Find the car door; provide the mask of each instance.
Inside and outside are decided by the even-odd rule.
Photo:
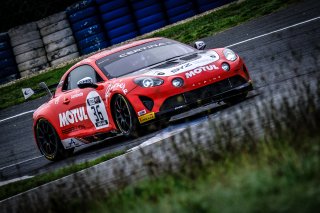
[[[59,111],[59,122],[62,134],[63,134],[67,137],[79,137],[86,136],[94,134],[98,130],[109,126],[109,121],[104,102],[102,98],[103,96],[102,91],[98,91],[93,88],[86,88],[82,89],[78,88],[77,83],[82,79],[88,77],[92,79],[93,83],[97,83],[102,81],[102,79],[94,69],[89,65],[81,65],[73,70],[69,73],[64,81],[63,87],[62,89],[63,93],[60,98],[62,103],[60,105],[61,107]]]

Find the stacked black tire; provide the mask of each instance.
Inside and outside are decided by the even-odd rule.
[[[188,0],[165,0],[164,3],[166,8],[166,12],[169,20],[169,23],[174,23],[183,20],[192,16],[196,15],[196,11],[195,8],[196,8],[192,1]],[[211,0],[207,0],[209,1]]]
[[[41,38],[40,33],[35,22],[34,22],[23,25],[13,28],[8,31],[15,58],[21,77],[24,77],[37,72],[49,66],[47,59],[46,54],[43,43]]]
[[[111,45],[119,43],[135,37],[139,34],[138,33],[133,17],[131,13],[131,8],[127,1],[128,0],[96,0],[99,6],[99,10],[105,31],[107,32],[107,35]]]
[[[20,76],[19,75],[14,57],[11,46],[9,37],[7,33],[0,33],[0,84],[8,82],[16,79]]]
[[[66,10],[68,18],[71,24],[71,27],[77,42],[79,50],[82,55],[88,54],[107,47],[109,44],[106,39],[103,29],[100,23],[99,12],[96,6],[96,2],[93,0],[84,0],[67,8]]]
[[[45,46],[46,54],[51,66],[54,66],[73,59],[79,57],[78,49],[74,38],[73,33],[68,20],[65,12],[61,12],[43,19],[37,22],[38,27],[39,27],[43,42]]]
[[[198,5],[198,9],[200,13],[210,10],[223,5],[231,2],[235,0],[196,0],[196,4]]]
[[[163,9],[163,6],[160,1],[156,0],[140,1],[142,0],[133,0],[131,2],[134,13],[134,14],[139,31],[140,34],[144,34],[155,30],[165,26],[167,23]]]

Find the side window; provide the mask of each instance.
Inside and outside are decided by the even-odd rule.
[[[63,87],[63,90],[71,90],[77,88],[78,88],[77,83],[77,82],[83,78],[87,77],[91,77],[94,83],[101,82],[102,80],[102,79],[91,66],[87,65],[82,65],[84,66],[80,66],[71,71],[65,80]]]

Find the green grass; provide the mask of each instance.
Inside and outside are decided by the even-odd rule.
[[[233,4],[225,8],[179,25],[174,26],[164,30],[148,35],[148,37],[153,37],[160,36],[178,40],[182,42],[189,43],[201,38],[212,35],[216,33],[235,26],[250,20],[273,12],[292,3],[300,0],[248,0],[238,4]],[[21,90],[23,88],[30,87],[34,89],[38,88],[37,84],[43,81],[50,85],[57,83],[65,72],[72,65],[69,65],[62,68],[52,70],[34,77],[0,88],[0,109],[2,109],[21,103],[25,102]],[[32,100],[45,95],[45,93],[41,93],[33,96],[27,100]]]
[[[298,0],[247,0],[243,2],[238,4],[233,4],[223,9],[210,13],[206,15],[185,23],[154,33],[150,37],[158,36],[165,37],[177,40],[186,43],[190,43],[198,39],[213,35],[217,33],[238,25],[247,21],[273,12],[292,3],[300,1]]]
[[[0,200],[4,199],[6,198],[17,194],[28,190],[44,184],[58,179],[74,173],[93,166],[105,161],[109,160],[125,153],[122,151],[118,152],[110,153],[91,161],[86,162],[84,163],[76,164],[59,169],[53,172],[46,173],[32,177],[33,178],[23,180],[5,185],[0,187]]]
[[[39,89],[38,83],[43,82],[44,82],[48,85],[52,85],[58,83],[63,74],[73,65],[69,65],[62,68],[57,69],[44,73],[40,74],[24,80],[21,80],[13,84],[3,87],[0,88],[0,109],[2,109],[18,104],[25,102],[25,100],[22,93],[22,88],[26,88]],[[27,100],[32,100],[43,96],[46,94],[44,91],[34,95],[29,99]]]
[[[306,137],[301,143],[306,147],[302,150],[298,150],[287,141],[274,141],[268,144],[260,143],[255,153],[242,153],[234,156],[230,155],[206,168],[194,169],[193,175],[168,175],[152,180],[143,181],[135,186],[131,186],[93,203],[87,208],[92,212],[245,212],[316,212],[320,207],[320,135],[310,138]]]

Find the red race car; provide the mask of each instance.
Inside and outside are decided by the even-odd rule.
[[[36,143],[43,155],[48,159],[54,161],[61,159],[71,154],[76,146],[102,140],[113,135],[120,134],[127,136],[137,136],[142,127],[163,120],[167,120],[173,115],[197,106],[220,101],[235,103],[243,100],[252,88],[251,80],[243,60],[231,50],[223,48],[204,50],[205,42],[197,41],[194,48],[176,41],[164,38],[153,38],[133,42],[110,50],[106,50],[91,56],[79,62],[72,67],[63,75],[55,93],[49,101],[38,108],[33,115],[34,122],[33,126]]]

